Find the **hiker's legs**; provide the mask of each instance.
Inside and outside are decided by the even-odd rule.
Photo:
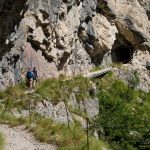
[[[29,90],[30,87],[30,80],[28,78],[26,81],[26,85]]]
[[[33,88],[35,89],[36,88],[37,80],[38,79],[34,79],[33,82]]]
[[[31,78],[29,81],[29,89],[31,92],[32,88],[33,80]]]

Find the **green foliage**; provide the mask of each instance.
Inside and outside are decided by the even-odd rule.
[[[63,80],[67,78],[65,74],[60,74],[58,78],[60,79],[58,80]]]
[[[24,93],[26,88],[24,83],[18,85],[13,87],[9,87],[6,91],[0,93],[0,98],[1,102],[0,109],[0,123],[5,123],[10,124],[13,126],[24,124],[28,126],[38,140],[45,142],[57,144],[60,150],[82,150],[87,149],[86,137],[86,133],[81,129],[79,121],[74,125],[70,125],[70,131],[68,130],[68,126],[63,124],[58,124],[54,123],[51,119],[45,118],[31,111],[31,121],[37,125],[31,128],[29,124],[29,117],[25,118],[22,117],[18,118],[14,117],[12,112],[15,107],[19,113],[22,109],[29,110],[29,105],[28,103],[30,99],[32,105],[31,110],[36,106],[36,103],[42,99],[50,100],[56,103],[60,101],[64,101],[66,105],[67,109],[75,114],[86,116],[83,112],[80,112],[80,110],[71,108],[68,104],[69,97],[72,92],[74,92],[78,101],[84,100],[89,97],[89,90],[91,86],[89,79],[80,76],[73,79],[67,80],[63,80],[49,79],[41,83],[37,89],[35,93],[25,95]],[[108,73],[105,77],[100,80],[96,79],[97,88],[99,92],[97,95],[99,99],[99,107],[100,113],[98,117],[94,120],[95,122],[94,126],[99,132],[100,138],[107,140],[112,146],[116,150],[148,150],[150,146],[150,126],[149,122],[150,118],[150,93],[145,93],[141,91],[136,90],[132,87],[136,87],[139,81],[137,72],[135,72],[133,78],[131,78],[130,83],[131,86],[126,85],[121,81],[116,79],[112,73]],[[99,141],[95,139],[90,136],[90,150],[100,150],[105,146],[108,150],[110,149],[108,145],[100,140]]]
[[[4,148],[4,143],[5,141],[3,136],[1,132],[0,134],[0,150],[3,150]]]
[[[13,99],[12,98],[16,99],[22,97],[23,96],[26,89],[25,83],[23,83],[25,82],[21,83],[17,85],[9,87],[4,91],[0,91],[0,99],[8,98],[11,99],[9,98]]]
[[[83,129],[78,125],[71,125],[71,133],[68,129],[67,125],[65,124],[60,124],[56,123],[52,120],[48,118],[46,118],[38,114],[36,114],[32,115],[32,119],[34,122],[35,126],[31,127],[29,124],[29,122],[28,118],[21,118],[23,117],[17,118],[10,113],[7,112],[5,116],[5,120],[4,121],[1,117],[0,119],[0,123],[3,123],[8,124],[12,126],[16,126],[24,124],[34,135],[36,139],[42,142],[45,142],[55,144],[57,145],[59,150],[87,150],[86,135]],[[94,138],[90,137],[90,149],[95,150],[101,150],[103,146],[104,147],[108,148],[108,150],[110,150],[110,148],[108,144],[102,141],[97,140]]]
[[[0,123],[4,124],[8,124],[12,126],[16,126],[24,124],[26,122],[26,118],[21,117],[17,118],[12,114],[11,110],[8,110],[6,111],[4,116],[3,117],[4,108],[2,107],[0,107]]]
[[[139,76],[137,72],[138,71],[134,71],[132,76],[130,80],[128,81],[130,86],[133,88],[134,88],[139,84],[140,78],[139,80]]]
[[[127,85],[120,81],[115,79],[115,78],[108,76],[110,77],[107,76],[100,81],[98,85],[99,90],[98,97],[99,99],[100,113],[96,120],[95,121],[95,125],[99,131],[99,133],[102,137],[107,139],[111,144],[115,150],[148,150],[150,147],[150,126],[149,122],[150,116],[150,93],[145,93],[141,91],[138,91],[133,88],[128,87]]]
[[[102,69],[100,66],[96,66],[94,67],[89,71],[92,72],[98,71]]]
[[[69,95],[73,92],[77,95],[78,101],[83,100],[89,96],[88,92],[91,87],[90,81],[86,78],[79,76],[73,79],[67,80],[63,80],[49,79],[41,83],[35,92],[30,94],[25,94],[25,88],[24,84],[22,84],[9,88],[5,91],[0,93],[0,97],[1,101],[0,106],[0,123],[8,124],[12,126],[15,126],[23,124],[27,126],[33,133],[37,139],[43,142],[52,143],[58,145],[59,150],[87,150],[86,132],[81,128],[79,123],[75,123],[74,125],[70,124],[70,131],[67,125],[63,124],[59,124],[34,112],[34,108],[37,101],[42,101],[43,99],[50,100],[54,102],[64,101],[68,110],[73,109],[68,105]],[[107,143],[97,140],[90,135],[90,149],[95,150],[100,150],[104,147],[109,147]],[[17,110],[21,115],[21,110],[29,110],[29,99],[31,103],[31,115],[26,117],[20,117],[18,118],[14,116],[12,112]],[[72,110],[72,112],[76,112],[80,113],[78,110]],[[32,122],[35,126],[31,126]]]
[[[112,67],[121,68],[123,67],[123,64],[119,62],[114,62],[113,64],[112,62]]]
[[[43,96],[43,97],[51,100],[52,99],[54,101],[59,101],[59,98],[60,96],[58,92],[61,84],[62,83],[55,79],[49,79],[47,80],[42,83],[41,84],[36,91],[37,93]]]
[[[88,79],[83,77],[76,77],[76,78],[68,80],[63,80],[49,79],[47,80],[42,83],[41,84],[36,91],[36,93],[40,94],[42,96],[47,99],[49,99],[53,101],[58,102],[62,100],[67,100],[69,95],[73,90],[75,88],[79,88],[79,93],[78,91],[76,95],[80,101],[82,98],[86,98],[88,95],[88,91],[90,87],[90,83]]]
[[[83,130],[80,126],[75,125],[71,125],[71,133],[68,129],[68,128],[66,124],[56,124],[55,122],[50,119],[41,117],[37,122],[35,128],[34,126],[31,130],[34,134],[36,138],[42,142],[46,142],[51,143],[58,145],[59,148],[57,149],[62,150],[85,150],[87,149],[86,136],[85,132]],[[95,150],[100,150],[103,148],[101,147],[106,147],[110,150],[109,145],[101,141],[99,141],[94,138],[90,138],[90,149]]]

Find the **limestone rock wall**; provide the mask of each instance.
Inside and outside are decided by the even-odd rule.
[[[150,5],[150,0],[72,0],[1,0],[0,3],[0,90],[23,79],[26,71],[28,67],[36,66],[39,72],[39,78],[57,77],[61,73],[68,75],[72,75],[82,73],[87,73],[94,65],[101,65],[104,67],[110,66],[112,62],[119,62],[128,63],[134,56],[135,51],[146,51],[150,52],[150,23],[149,19]]]

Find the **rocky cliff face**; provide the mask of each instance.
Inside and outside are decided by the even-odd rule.
[[[59,73],[64,72],[68,75],[83,73],[85,73],[90,70],[93,66],[98,65],[105,67],[110,66],[114,62],[131,63],[128,67],[136,65],[137,66],[145,66],[147,61],[149,60],[150,44],[150,0],[70,0],[12,0],[1,0],[0,3],[0,90],[12,84],[19,82],[24,75],[27,68],[30,67],[36,66],[39,72],[39,76],[42,78],[46,78],[54,76],[58,76]],[[142,54],[142,63],[138,63],[138,61],[141,57]],[[139,51],[141,51],[140,55],[137,55]],[[150,84],[149,78],[147,80]],[[147,70],[144,71],[148,74]]]

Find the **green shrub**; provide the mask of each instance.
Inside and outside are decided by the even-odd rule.
[[[145,93],[141,91],[139,91],[129,87],[121,81],[115,79],[111,80],[109,80],[111,79],[106,77],[99,82],[98,87],[100,90],[98,93],[100,112],[99,115],[95,121],[95,125],[99,131],[99,135],[103,138],[106,138],[111,144],[115,150],[145,150],[149,149],[150,145],[150,126],[149,122],[150,116],[150,93]],[[139,101],[141,99],[142,103]]]

